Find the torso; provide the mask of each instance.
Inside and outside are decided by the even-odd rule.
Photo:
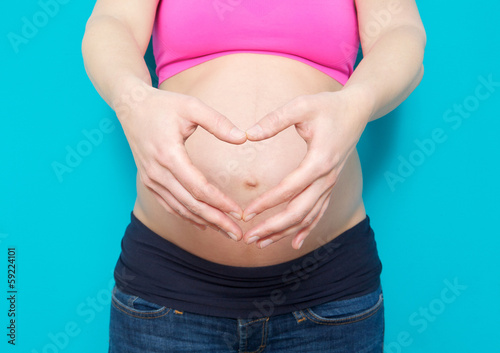
[[[249,53],[240,53],[219,57],[188,69],[164,81],[159,89],[195,96],[228,118],[243,131],[250,127],[267,113],[300,95],[340,90],[342,85],[327,75],[301,62],[280,56]],[[355,150],[350,156],[333,190],[329,205],[322,219],[306,239],[300,251],[291,247],[292,236],[285,238],[263,249],[258,249],[255,244],[247,245],[242,241],[236,242],[209,228],[204,231],[197,229],[189,223],[167,212],[137,179],[137,199],[133,213],[147,226],[162,237],[193,254],[210,261],[227,265],[248,267],[272,265],[297,258],[321,246],[364,219],[366,215],[362,199],[362,174],[358,155]],[[256,142],[248,141],[241,145],[233,145],[220,141],[199,126],[194,133],[186,142],[186,149],[195,166],[215,185],[244,208],[255,198],[274,186],[300,164],[306,152],[306,145],[293,126],[266,141]],[[248,222],[237,222],[244,232],[254,225],[284,209],[284,204],[264,212]]]

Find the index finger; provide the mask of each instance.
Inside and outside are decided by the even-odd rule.
[[[194,104],[190,106],[189,115],[189,120],[202,127],[209,132],[222,141],[234,144],[241,144],[245,142],[247,138],[246,133],[238,128],[226,117],[211,107],[205,104],[198,99],[196,99]]]
[[[268,113],[253,126],[245,132],[249,140],[254,141],[266,139],[274,136],[285,129],[302,121],[304,121],[306,112],[306,103],[304,100],[303,96],[299,96],[280,107]]]

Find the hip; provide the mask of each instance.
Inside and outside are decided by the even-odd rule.
[[[195,314],[161,306],[132,295],[127,294],[114,287],[112,301],[110,327],[110,353],[141,352],[147,353],[158,352],[231,352],[235,353],[252,352],[317,352],[350,353],[355,352],[382,353],[384,337],[384,306],[382,289],[380,285],[375,291],[350,299],[333,301],[285,314],[257,319],[234,319]]]
[[[274,265],[250,267],[230,266],[208,261],[184,250],[159,236],[140,221],[132,213],[130,222],[121,243],[122,251],[115,267],[115,279],[117,287],[129,293],[168,308],[200,314],[222,317],[254,319],[299,310],[333,300],[349,299],[373,291],[379,286],[382,267],[378,254],[374,233],[368,216],[363,220],[334,239],[311,252],[296,259]]]

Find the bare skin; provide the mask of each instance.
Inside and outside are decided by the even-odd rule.
[[[215,59],[189,69],[163,82],[159,89],[190,95],[196,97],[226,116],[238,127],[244,130],[250,127],[266,114],[299,95],[312,94],[327,91],[339,91],[343,86],[323,73],[300,62],[277,56],[254,54],[236,54]],[[291,237],[263,249],[224,237],[218,232],[210,228],[202,230],[167,212],[138,178],[138,196],[133,213],[156,233],[192,253],[215,262],[238,266],[261,266],[283,262],[300,256],[315,249],[365,218],[365,211],[361,197],[362,185],[361,170],[357,154],[353,152],[334,189],[329,205],[321,221],[310,234],[301,249],[295,250],[291,245]],[[275,186],[299,165],[306,152],[306,144],[292,126],[281,133],[267,140],[256,142],[248,141],[240,145],[229,144],[219,140],[202,128],[198,128],[186,141],[186,149],[194,165],[218,188],[244,208],[258,196]],[[283,209],[283,204],[258,215],[248,222],[240,221],[236,222],[244,232]]]
[[[344,87],[329,76],[301,62],[278,56],[247,53],[222,56],[186,70],[168,79],[157,89],[152,88],[143,57],[150,36],[157,0],[128,0],[128,7],[115,0],[98,0],[84,37],[83,52],[87,71],[97,90],[116,112],[129,142],[138,168],[137,188],[138,194],[133,213],[154,232],[188,251],[207,260],[233,266],[265,266],[294,259],[319,247],[366,218],[362,197],[362,178],[359,160],[355,147],[367,123],[388,113],[406,99],[421,80],[425,34],[414,1],[356,0],[364,59]],[[389,11],[389,18],[375,35],[370,31],[379,11]]]

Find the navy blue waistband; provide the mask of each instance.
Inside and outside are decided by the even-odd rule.
[[[177,310],[213,316],[237,318],[255,318],[276,315],[303,309],[329,301],[347,299],[366,294],[376,290],[380,284],[381,263],[379,259],[373,232],[368,216],[362,221],[334,239],[308,254],[287,262],[270,266],[250,267],[227,266],[203,259],[184,250],[153,232],[132,213],[130,222],[122,240],[122,251],[115,268],[115,283],[122,291]]]

